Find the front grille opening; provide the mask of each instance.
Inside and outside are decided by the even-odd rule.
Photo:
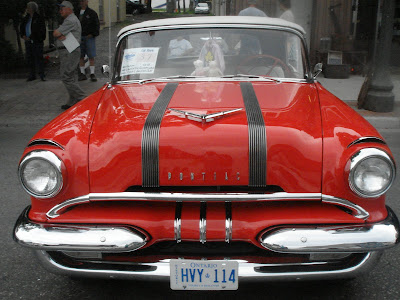
[[[270,193],[285,192],[281,187],[274,185],[268,185],[264,187],[235,186],[171,186],[153,187],[131,186],[125,192],[143,192],[162,193],[160,192],[177,193]]]
[[[209,242],[202,244],[199,242],[185,242],[177,243],[174,241],[166,241],[157,243],[147,248],[141,249],[135,251],[122,253],[102,253],[97,259],[94,257],[83,257],[79,258],[69,256],[68,253],[58,252],[56,257],[68,262],[68,264],[73,264],[79,267],[88,263],[125,264],[151,263],[167,259],[222,260],[226,259],[239,260],[243,260],[254,263],[275,264],[293,264],[309,262],[309,254],[282,254],[263,249],[246,242],[234,242],[230,243],[220,242]]]

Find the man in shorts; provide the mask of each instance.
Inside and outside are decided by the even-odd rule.
[[[81,54],[79,66],[80,66],[80,71],[78,79],[80,81],[87,79],[85,72],[85,55],[87,55],[89,59],[90,67],[90,78],[93,82],[97,81],[95,74],[95,62],[96,50],[95,37],[99,35],[100,24],[98,16],[96,12],[88,7],[88,0],[80,0],[80,5],[81,9],[78,17],[81,23],[82,30],[81,45]]]

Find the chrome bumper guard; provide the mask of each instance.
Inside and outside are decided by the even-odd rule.
[[[29,220],[28,215],[30,207],[27,207],[18,219],[14,228],[14,240],[20,244],[27,247],[49,251],[54,250],[77,251],[121,252],[126,252],[136,250],[142,247],[146,244],[146,237],[140,233],[125,227],[90,226],[80,225],[48,225],[35,223]]]
[[[370,253],[360,254],[359,258],[352,263],[345,264],[338,268],[336,264],[328,261],[310,262],[295,264],[273,264],[253,263],[243,260],[238,260],[238,266],[239,282],[270,281],[318,280],[331,280],[347,278],[352,278],[366,273],[373,269],[380,259],[382,252],[372,252]],[[119,265],[111,269],[106,263],[95,263],[90,267],[80,267],[79,264],[67,264],[52,257],[52,253],[39,250],[35,253],[41,264],[50,272],[61,275],[95,278],[118,279],[151,280],[170,281],[170,260],[166,259],[147,263],[133,263],[129,265]]]
[[[352,225],[343,225],[324,227],[297,226],[280,228],[276,230],[267,232],[262,235],[260,241],[262,246],[272,251],[283,253],[303,253],[326,252],[340,252],[359,253],[383,250],[395,246],[399,241],[399,222],[393,211],[387,206],[388,216],[384,221],[372,224]]]

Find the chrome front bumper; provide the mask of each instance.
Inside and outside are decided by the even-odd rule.
[[[16,223],[14,230],[14,240],[23,246],[32,248],[45,250],[84,251],[115,252],[127,252],[136,250],[142,247],[146,244],[146,237],[142,234],[127,227],[95,226],[89,226],[64,224],[40,224],[30,221],[28,217],[29,207],[27,207],[22,213]]]
[[[363,253],[367,252],[383,250],[395,246],[399,241],[399,222],[393,211],[388,207],[388,216],[384,221],[372,224],[349,225],[325,226],[318,227],[302,226],[284,227],[273,231],[269,231],[262,235],[260,241],[261,245],[272,251],[282,253],[297,253],[336,252]]]
[[[239,262],[239,277],[248,279],[283,280],[306,279],[330,279],[352,277],[369,270],[378,262],[382,250],[395,246],[399,241],[399,222],[392,210],[388,207],[388,217],[384,221],[373,224],[361,224],[325,227],[307,226],[281,228],[275,231],[267,232],[261,236],[260,244],[267,248],[266,255],[271,252],[308,254],[322,257],[322,261],[317,262],[311,259],[307,263],[289,264],[266,264],[234,259]],[[141,233],[126,227],[91,226],[38,224],[29,220],[28,215],[29,207],[23,211],[15,226],[14,233],[14,239],[22,245],[35,249],[39,259],[46,268],[55,273],[93,277],[114,278],[132,278],[169,279],[169,259],[165,259],[148,263],[129,263],[126,268],[120,269],[112,263],[100,260],[93,264],[89,263],[78,266],[72,262],[69,266],[63,259],[57,260],[57,251],[83,251],[87,253],[112,253],[131,252],[137,250],[146,244],[146,238]],[[328,260],[324,262],[323,255],[337,252],[358,253],[353,255],[357,258],[347,262],[342,260],[339,268]],[[208,257],[199,257],[200,260]]]
[[[239,282],[270,281],[318,280],[330,280],[348,278],[353,278],[370,271],[378,263],[382,253],[380,252],[370,252],[372,253],[359,254],[359,257],[351,263],[344,263],[339,267],[334,263],[327,261],[310,262],[295,264],[271,264],[253,263],[243,260],[238,260],[238,266]],[[56,274],[79,277],[117,279],[153,280],[170,281],[170,260],[166,259],[149,263],[133,263],[129,265],[125,264],[114,265],[112,269],[105,263],[94,263],[89,267],[81,266],[78,264],[66,264],[64,260],[57,260],[49,253],[40,250],[35,252],[40,262],[48,271]]]

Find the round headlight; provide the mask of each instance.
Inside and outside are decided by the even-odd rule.
[[[47,198],[55,196],[61,190],[63,183],[63,179],[61,171],[62,161],[53,153],[49,151],[32,151],[24,157],[19,166],[19,177],[23,186],[28,193],[33,196],[39,198]]]
[[[373,197],[377,197],[385,193],[389,189],[393,182],[395,177],[395,167],[393,162],[387,153],[379,149],[373,148],[367,148],[359,151],[351,158],[350,162],[349,185],[352,191],[362,197],[372,198]]]

